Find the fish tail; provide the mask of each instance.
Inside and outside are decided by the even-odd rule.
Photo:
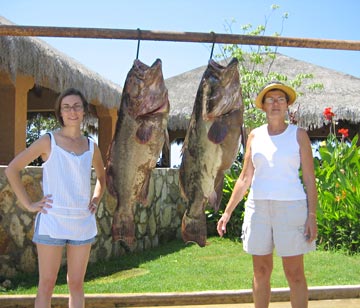
[[[206,218],[205,214],[201,214],[201,216],[197,217],[190,217],[187,210],[184,214],[182,221],[182,227],[181,227],[183,242],[187,243],[191,242],[196,243],[201,247],[202,247],[206,246],[207,234],[207,229]]]

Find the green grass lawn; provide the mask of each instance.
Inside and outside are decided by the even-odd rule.
[[[251,256],[243,252],[241,243],[237,243],[230,240],[217,237],[210,237],[208,246],[201,248],[196,245],[186,245],[181,241],[175,241],[150,251],[122,256],[114,260],[89,265],[86,277],[85,293],[122,293],[199,291],[212,290],[227,290],[250,289],[252,281],[252,267]],[[305,269],[309,286],[353,285],[359,284],[360,270],[360,255],[349,256],[338,252],[315,251],[305,255]],[[36,293],[37,277],[33,276],[23,276],[13,281],[14,289],[0,292],[4,294],[31,294]],[[274,269],[272,277],[272,287],[286,287],[287,283],[284,276],[280,258],[274,254]],[[61,271],[54,293],[68,293],[66,283],[66,276],[65,271]]]

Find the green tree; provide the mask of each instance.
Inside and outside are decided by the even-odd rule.
[[[27,126],[26,147],[30,146],[33,142],[40,138],[45,132],[51,131],[59,127],[56,119],[54,113],[50,112],[45,113],[28,113]],[[40,156],[29,165],[36,166],[41,166],[43,162]]]
[[[239,69],[240,74],[243,98],[243,102],[245,107],[244,114],[244,122],[246,128],[251,129],[259,126],[265,122],[265,115],[262,111],[255,108],[254,101],[254,96],[261,88],[264,84],[272,80],[278,80],[288,84],[297,90],[304,84],[304,80],[313,79],[313,74],[298,73],[292,81],[287,76],[280,72],[273,71],[273,64],[276,59],[278,47],[262,46],[246,46],[235,44],[225,45],[222,49],[221,56],[226,58],[233,57],[238,58],[240,65]],[[274,4],[271,7],[270,13],[265,18],[264,24],[253,28],[252,24],[247,24],[240,27],[243,35],[263,36],[268,35],[267,31],[270,19],[281,7]],[[285,12],[281,14],[281,27],[280,32],[276,32],[271,35],[275,36],[281,36],[285,22],[289,17],[289,13]],[[323,85],[319,83],[312,83],[307,90],[312,91],[318,89],[323,89]],[[227,31],[231,33],[236,21],[227,22]],[[299,96],[303,94],[299,91],[297,91]]]

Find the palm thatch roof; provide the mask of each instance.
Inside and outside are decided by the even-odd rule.
[[[307,129],[315,129],[324,126],[324,118],[323,113],[326,107],[331,107],[336,116],[335,119],[348,121],[352,123],[360,123],[360,78],[306,62],[298,60],[279,54],[275,61],[273,69],[282,72],[292,79],[299,73],[309,73],[313,74],[314,78],[305,81],[299,89],[301,93],[296,102],[293,106],[291,110],[298,110],[298,125]],[[314,82],[323,84],[323,90],[310,90],[306,87]]]
[[[57,50],[42,40],[35,38],[29,37],[0,36],[0,71],[5,71],[10,77],[13,82],[18,74],[33,76],[36,85],[51,89],[59,93],[65,89],[71,87],[79,88],[90,102],[94,104],[101,104],[108,108],[117,108],[120,104],[121,90],[120,86],[104,78],[63,53]],[[0,16],[0,24],[13,24],[8,20]]]
[[[298,90],[299,95],[295,104],[293,105],[292,110],[297,110],[298,125],[311,130],[324,126],[324,119],[323,112],[325,108],[330,107],[336,115],[335,119],[340,120],[346,120],[353,123],[360,123],[360,78],[345,74],[326,68],[292,58],[278,53],[271,69],[272,72],[277,72],[287,76],[292,80],[299,74],[313,74],[313,79],[305,80]],[[169,98],[171,106],[169,122],[169,130],[183,130],[187,128],[191,114],[197,91],[202,75],[206,69],[206,65],[203,66],[166,80],[166,85],[169,92]],[[309,90],[308,86],[313,83],[321,83],[325,87],[321,90]],[[262,66],[267,69],[269,64],[266,63]],[[223,65],[227,61],[221,61]]]
[[[197,68],[176,76],[166,79],[165,83],[168,90],[168,94],[170,103],[170,110],[168,124],[168,129],[173,131],[178,130],[187,130],[190,119],[192,113],[197,91],[200,84],[201,78],[206,69],[207,66],[202,66]]]

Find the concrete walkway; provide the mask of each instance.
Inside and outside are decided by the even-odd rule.
[[[339,299],[329,300],[309,301],[308,308],[360,308],[360,298],[358,299]],[[243,304],[230,304],[218,305],[220,304],[212,305],[197,305],[175,306],[159,306],[147,307],[150,308],[254,308],[253,303],[247,303]],[[269,308],[290,308],[291,306],[290,302],[271,302]],[[141,308],[139,307],[133,307],[136,308]]]
[[[162,293],[139,293],[117,294],[86,294],[86,308],[106,308],[127,307],[187,308],[233,308],[237,307],[242,308],[253,308],[252,290],[224,290],[220,291],[184,292]],[[309,287],[309,308],[360,308],[360,285],[350,285],[348,286]],[[17,307],[28,308],[33,307],[34,303],[35,295],[0,295],[0,308],[13,308]],[[289,301],[289,288],[278,288],[272,289],[271,296],[272,301],[270,308],[280,308],[291,307]],[[52,299],[52,308],[63,308],[68,307],[68,294],[57,295],[55,294]]]

